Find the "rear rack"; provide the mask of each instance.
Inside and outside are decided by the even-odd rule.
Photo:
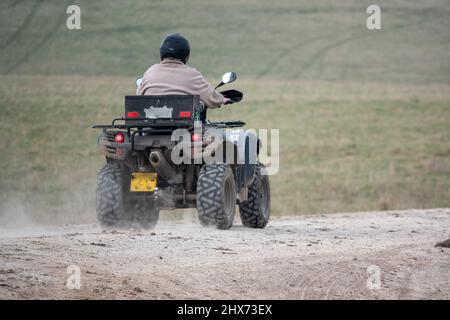
[[[193,128],[193,124],[192,121],[181,121],[179,120],[175,121],[171,118],[159,118],[155,119],[143,118],[128,118],[122,117],[113,119],[111,125],[92,125],[92,128],[97,129],[101,129],[105,132],[109,129],[117,129],[126,130],[130,136],[131,150],[133,153],[135,150],[135,135],[154,134],[170,134],[174,128],[185,128],[189,130]],[[142,121],[139,123],[132,123],[116,124],[117,121]]]
[[[171,118],[159,118],[155,119],[143,118],[128,118],[122,117],[113,119],[111,125],[92,125],[92,128],[101,129],[133,129],[158,128],[171,128],[175,127],[180,128],[193,128],[193,121],[185,121],[175,120]],[[217,126],[224,127],[240,127],[245,126],[246,123],[242,121],[221,121],[217,122],[210,122],[206,124]],[[132,123],[116,124],[117,121],[143,121],[140,123]]]
[[[242,121],[221,121],[219,122],[211,122],[207,123],[207,124],[220,127],[240,127],[245,126],[246,123]]]
[[[171,118],[159,118],[155,119],[143,118],[130,118],[122,117],[113,119],[111,125],[92,125],[92,128],[99,129],[128,129],[126,130],[134,129],[157,128],[171,128],[175,127],[180,128],[189,128],[193,126],[192,121],[185,121],[175,120]],[[117,121],[142,121],[139,123],[132,123],[116,124]]]
[[[97,129],[102,129],[105,133],[107,129],[117,129],[126,130],[130,136],[131,147],[131,151],[134,151],[135,141],[135,136],[154,133],[155,134],[164,134],[171,133],[174,127],[177,128],[185,128],[189,130],[193,128],[194,126],[192,121],[181,121],[179,120],[175,121],[171,118],[159,118],[155,119],[143,118],[131,118],[122,117],[118,118],[113,118],[111,125],[92,125],[92,128]],[[241,127],[245,125],[245,122],[239,121],[222,121],[220,122],[210,122],[207,124],[220,127]],[[141,121],[138,123],[130,123],[116,124],[117,121]]]

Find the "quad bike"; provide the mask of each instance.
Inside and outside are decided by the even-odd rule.
[[[113,120],[111,125],[94,125],[93,128],[103,129],[98,138],[98,146],[101,153],[106,156],[106,163],[97,175],[96,209],[99,222],[104,228],[133,226],[147,228],[153,228],[158,221],[160,209],[196,208],[201,224],[207,226],[211,225],[221,229],[229,229],[233,223],[236,205],[238,205],[243,226],[255,228],[263,228],[267,225],[270,214],[270,188],[268,176],[263,174],[264,167],[256,160],[261,143],[253,132],[240,129],[246,124],[241,121],[211,122],[206,118],[206,108],[201,102],[198,96],[182,95],[156,96],[125,96],[125,116]],[[230,99],[229,104],[241,101],[244,94],[236,90],[228,90],[221,93]],[[230,72],[224,75],[218,87],[236,80],[236,73]],[[174,140],[174,132],[188,132],[188,142]],[[173,160],[174,152],[193,161],[180,163]],[[217,160],[209,163],[201,156],[206,150]],[[136,84],[140,84],[141,79],[137,79]]]

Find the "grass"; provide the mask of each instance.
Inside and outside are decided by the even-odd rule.
[[[49,1],[6,1],[0,15],[0,122],[5,138],[0,141],[1,164],[0,189],[1,212],[17,210],[18,205],[34,219],[49,222],[89,222],[95,218],[95,176],[103,161],[96,149],[96,131],[90,128],[90,124],[106,122],[123,112],[123,96],[134,92],[134,78],[157,60],[157,50],[161,36],[170,31],[181,31],[190,38],[193,49],[191,63],[215,83],[224,71],[235,70],[240,78],[233,86],[245,92],[245,100],[240,104],[211,111],[211,119],[242,119],[252,128],[279,128],[281,165],[279,174],[271,177],[274,214],[295,214],[325,212],[441,207],[450,207],[450,43],[448,2],[379,1],[382,11],[382,31],[368,31],[365,27],[365,9],[371,1],[313,2],[286,0],[276,2],[235,0],[226,2],[192,1],[187,8],[185,2],[163,1],[136,1],[126,5],[120,1],[75,1],[82,9],[82,31],[65,30],[65,2]]]
[[[209,112],[211,119],[243,119],[252,128],[280,128],[280,173],[271,177],[274,213],[280,214],[436,207],[449,206],[450,149],[449,110],[450,88],[442,85],[429,85],[397,86],[378,84],[365,87],[357,83],[277,81],[268,83],[270,90],[263,90],[257,81],[245,80],[238,83],[248,96],[245,103]],[[78,213],[77,219],[90,220],[94,211],[95,174],[103,162],[102,157],[96,153],[96,132],[88,126],[93,122],[108,122],[112,116],[122,114],[123,96],[133,90],[133,78],[113,77],[9,76],[1,87],[2,119],[2,131],[13,133],[9,139],[2,140],[1,151],[4,168],[1,172],[0,189],[4,201],[12,197],[26,200],[21,204],[51,217],[66,215],[68,211]],[[271,90],[284,92],[279,101],[271,98]]]
[[[168,32],[179,31],[189,37],[192,45],[191,63],[207,75],[216,79],[229,68],[246,77],[268,79],[298,79],[340,81],[344,80],[404,82],[448,82],[450,71],[449,53],[450,49],[450,12],[449,1],[434,0],[423,2],[377,0],[382,10],[382,30],[372,32],[366,28],[366,8],[374,2],[369,0],[314,1],[282,0],[274,2],[267,0],[232,0],[224,2],[203,0],[185,1],[140,0],[125,4],[121,1],[99,0],[95,1],[25,0],[6,0],[3,5],[19,3],[0,11],[0,72],[9,74],[58,75],[98,75],[135,76],[142,73],[148,65],[158,60],[158,48],[162,36]],[[66,30],[65,21],[67,4],[78,4],[81,9],[81,31]]]

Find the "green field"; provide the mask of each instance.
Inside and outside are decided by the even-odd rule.
[[[3,137],[0,143],[2,169],[0,173],[0,218],[17,212],[26,214],[34,220],[56,223],[93,221],[95,217],[95,176],[103,161],[96,149],[96,131],[89,128],[91,124],[106,122],[123,112],[123,95],[134,93],[134,79],[150,65],[157,62],[160,38],[168,32],[178,31],[190,38],[192,49],[190,64],[203,72],[211,82],[216,83],[224,71],[235,70],[240,78],[232,85],[246,94],[243,103],[209,112],[212,119],[242,119],[252,128],[280,128],[280,173],[271,177],[274,214],[284,214],[439,207],[450,207],[450,1],[377,1],[382,11],[382,30],[371,31],[366,28],[366,7],[374,1],[251,1],[237,0],[220,2],[206,1],[110,1],[4,0],[0,6],[0,121]],[[81,7],[81,31],[66,30],[66,6],[74,3]]]

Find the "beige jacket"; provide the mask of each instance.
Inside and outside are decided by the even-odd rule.
[[[186,65],[182,61],[171,59],[164,59],[161,63],[153,65],[144,73],[142,84],[137,88],[137,95],[177,95],[182,94],[199,95],[201,100],[210,108],[215,108],[223,104],[224,97],[211,86],[204,78],[200,72],[193,68]]]

